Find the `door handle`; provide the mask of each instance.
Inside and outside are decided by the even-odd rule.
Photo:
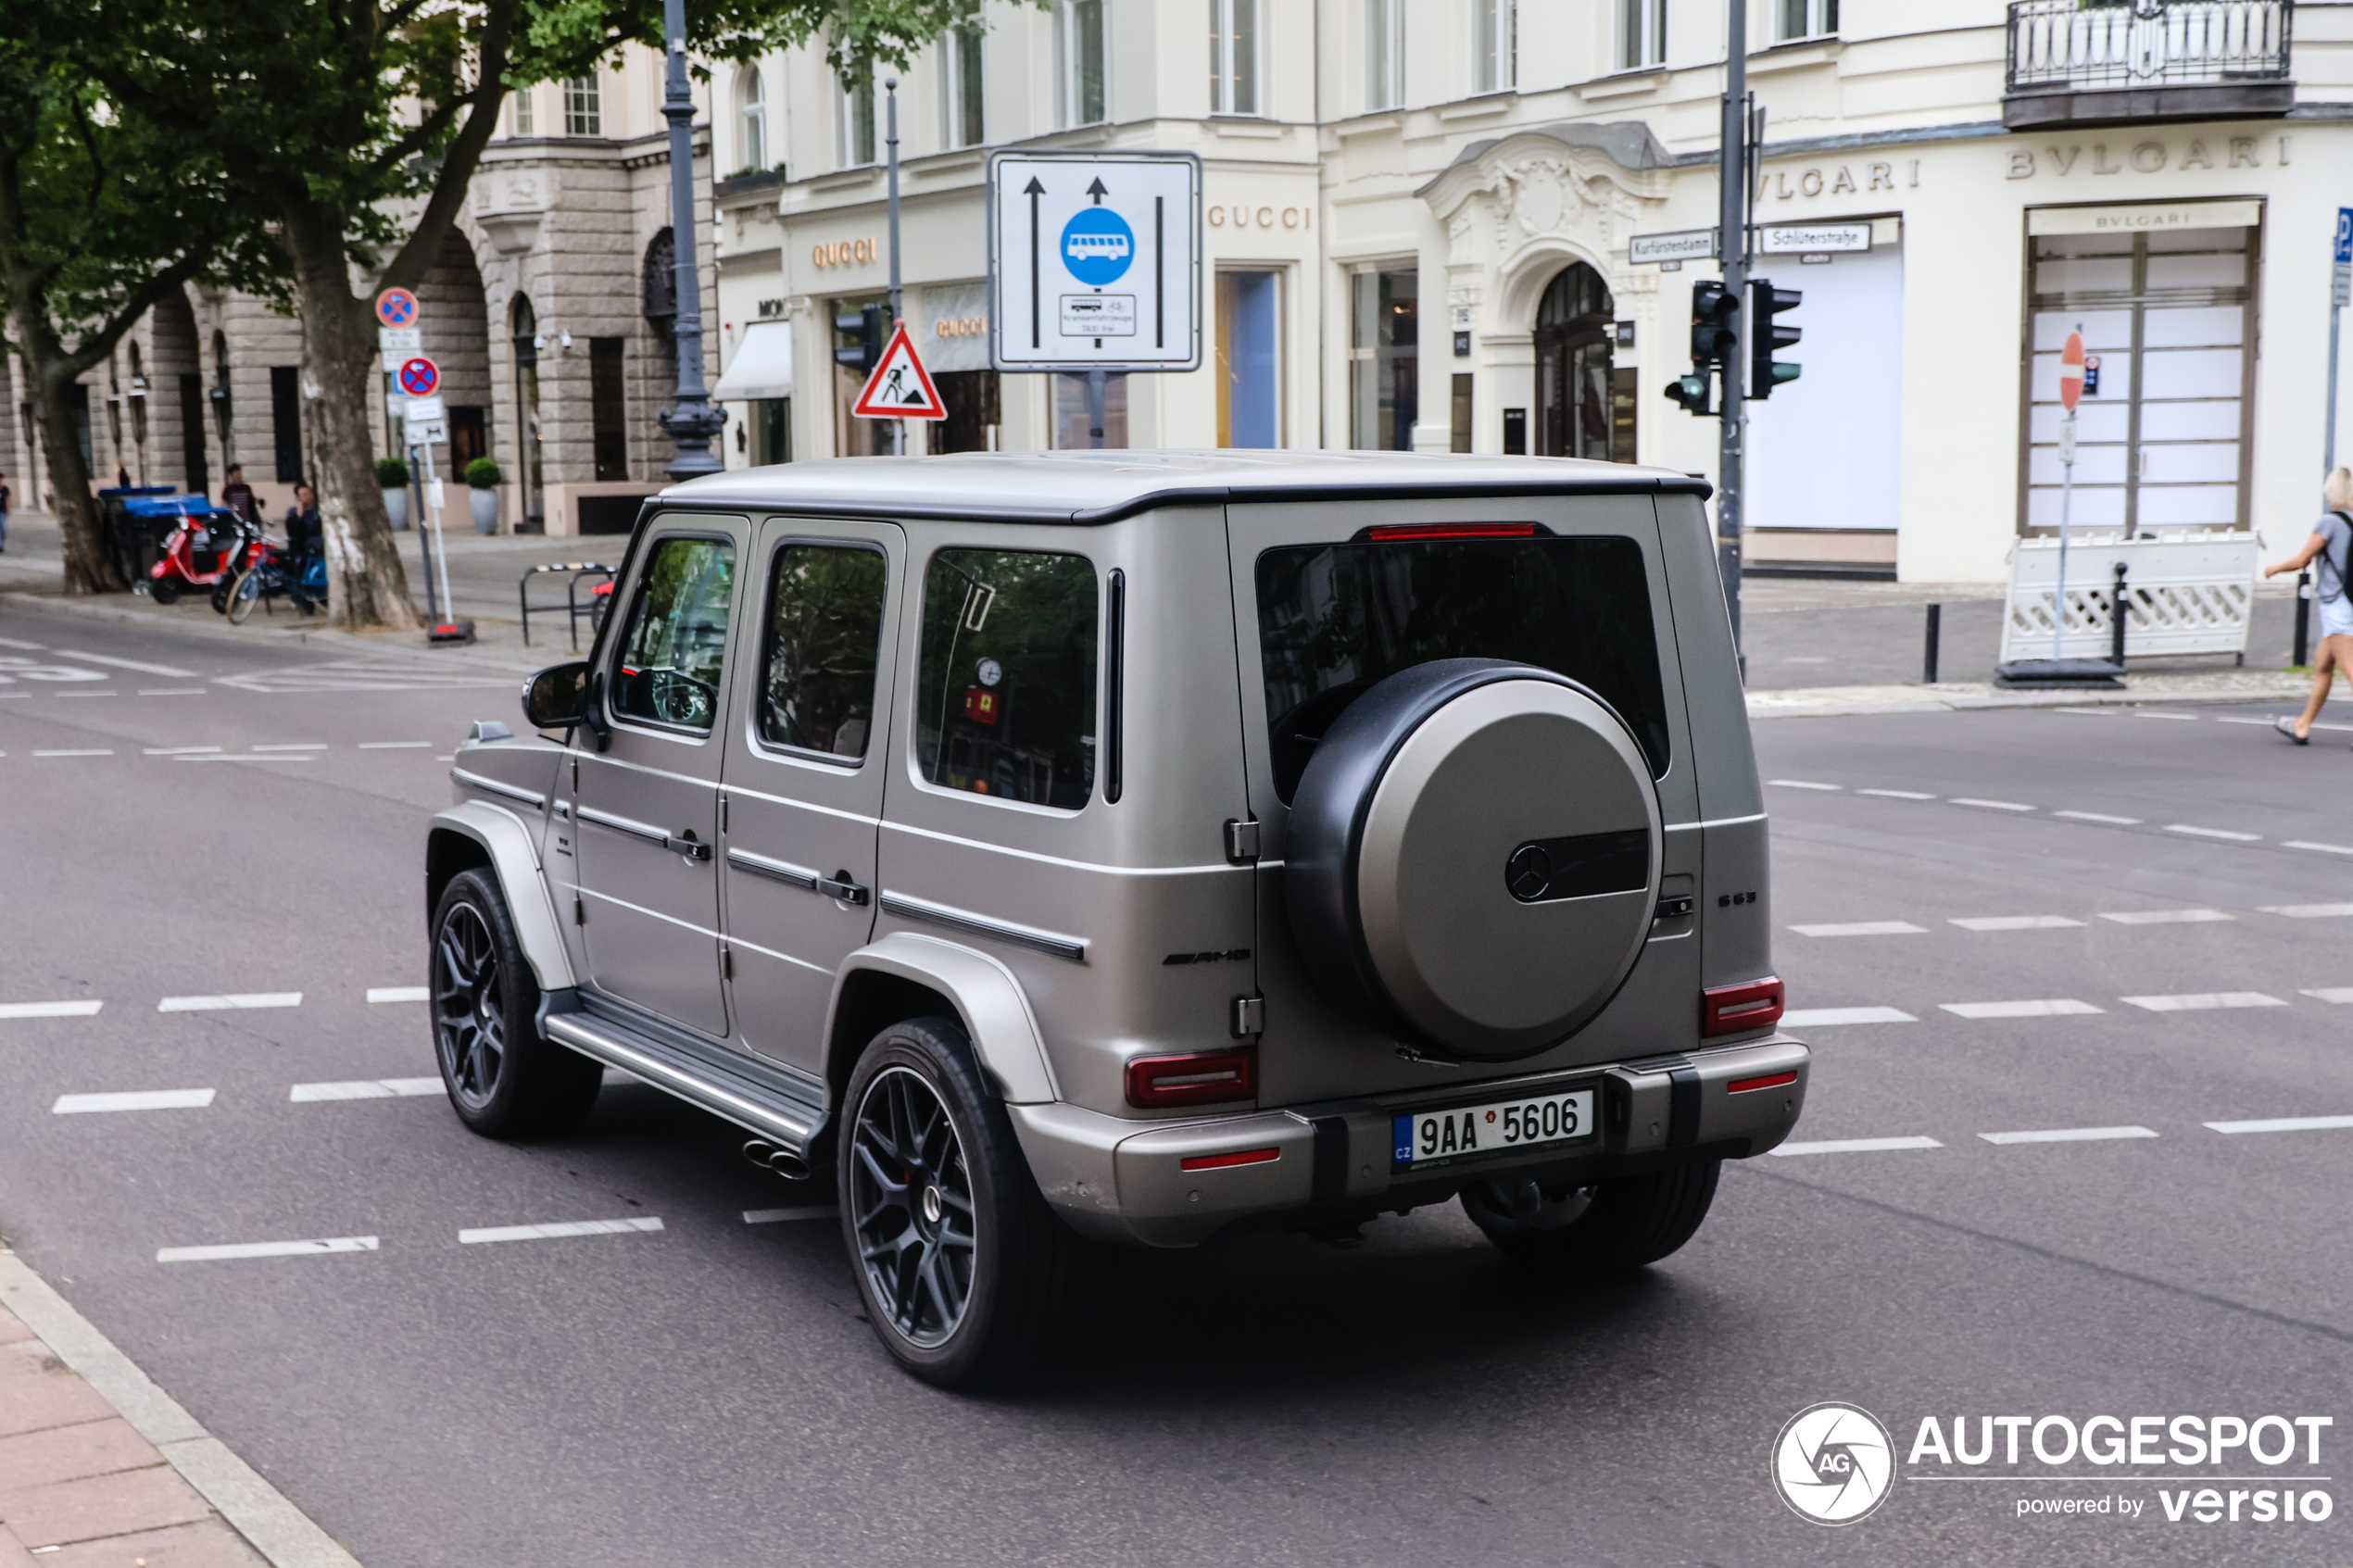
[[[847,870],[840,870],[829,877],[819,877],[815,889],[823,895],[859,906],[866,905],[870,897],[870,889],[853,881]]]
[[[696,863],[706,863],[711,859],[712,848],[711,844],[698,840],[691,828],[681,834],[665,835],[664,847]]]

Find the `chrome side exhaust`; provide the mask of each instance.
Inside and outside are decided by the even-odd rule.
[[[799,1153],[767,1140],[755,1138],[747,1142],[742,1148],[743,1157],[756,1166],[790,1181],[809,1180],[812,1173],[807,1160]]]

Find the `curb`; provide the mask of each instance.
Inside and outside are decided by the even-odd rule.
[[[207,1430],[16,1254],[0,1250],[0,1301],[101,1397],[274,1568],[361,1568],[356,1559],[250,1466]]]
[[[2124,690],[2006,690],[1988,684],[1832,687],[1747,692],[1745,701],[1750,720],[2106,706],[2134,706],[2157,703],[2243,704],[2304,700],[2309,692],[2309,677],[2286,675],[2273,682],[2258,678],[2230,686],[2131,684]],[[2353,700],[2353,696],[2332,693],[2332,701]]]
[[[217,642],[231,643],[249,652],[262,650],[344,653],[408,660],[428,669],[447,669],[454,662],[524,676],[542,667],[486,656],[476,644],[472,651],[458,652],[464,644],[440,648],[414,646],[389,633],[382,637],[360,636],[324,625],[279,633],[265,631],[258,637],[242,629],[187,617],[167,616],[94,599],[74,599],[18,590],[0,590],[0,608],[37,614],[57,614],[115,623],[147,627]]]

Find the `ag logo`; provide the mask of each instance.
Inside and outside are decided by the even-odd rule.
[[[1894,1477],[1894,1443],[1886,1428],[1868,1412],[1847,1403],[1825,1402],[1801,1411],[1785,1424],[1776,1440],[1773,1455],[1774,1478],[1780,1496],[1792,1510],[1813,1523],[1834,1526],[1854,1523],[1872,1513],[1885,1499]]]

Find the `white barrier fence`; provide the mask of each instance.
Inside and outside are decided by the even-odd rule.
[[[2053,624],[2063,616],[2057,657],[2106,659],[2112,649],[2115,565],[2126,565],[2126,656],[2132,657],[2244,651],[2248,640],[2259,546],[2252,532],[2176,528],[2141,531],[2155,537],[2126,537],[2121,531],[2078,530],[2069,541],[2065,606],[2057,606],[2059,546],[2056,536],[2021,538],[2013,546],[2000,661],[2053,658]]]

